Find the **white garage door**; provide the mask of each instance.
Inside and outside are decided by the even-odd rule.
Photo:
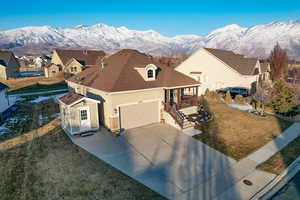
[[[151,102],[135,104],[131,105],[125,106],[120,107],[121,127],[127,129],[143,126],[148,124],[155,123],[159,122],[159,103],[160,102],[156,101],[155,102]]]

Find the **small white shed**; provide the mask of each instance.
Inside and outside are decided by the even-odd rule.
[[[98,130],[100,125],[99,124],[98,106],[101,102],[97,100],[92,99],[76,93],[71,92],[60,98],[59,98],[62,128],[68,133],[72,135],[78,134],[86,132]]]

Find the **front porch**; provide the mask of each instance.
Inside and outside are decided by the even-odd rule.
[[[175,109],[177,110],[182,109],[184,108],[198,105],[198,86],[192,86],[194,87],[175,88],[165,89],[165,97],[164,102],[165,106],[165,110],[168,111],[173,107],[177,108]]]

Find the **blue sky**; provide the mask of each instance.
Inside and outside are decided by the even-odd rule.
[[[1,9],[0,16],[0,30],[4,30],[9,29],[26,26],[32,26],[49,25],[59,27],[69,27],[81,24],[90,25],[101,23],[114,26],[125,26],[130,29],[143,30],[153,29],[167,36],[174,36],[180,34],[194,34],[203,35],[214,29],[230,24],[238,24],[242,26],[248,26],[275,21],[294,20],[300,19],[300,0],[287,0],[283,1],[269,0],[229,0],[225,1],[211,0],[206,1],[172,0],[126,0],[121,1],[115,0],[82,0],[78,1],[64,0],[59,0],[43,1],[33,0],[27,1],[23,0],[1,1],[1,7],[6,9]]]

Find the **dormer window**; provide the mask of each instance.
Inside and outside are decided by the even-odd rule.
[[[137,66],[135,69],[141,76],[145,81],[155,81],[157,77],[158,71],[159,68],[157,67],[153,64],[149,64],[144,67],[141,67],[137,68]]]
[[[149,79],[154,78],[154,70],[153,69],[149,69],[147,72],[147,78]]]

